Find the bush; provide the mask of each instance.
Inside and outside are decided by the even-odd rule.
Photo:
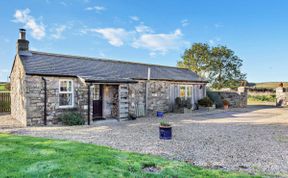
[[[65,125],[70,125],[68,126],[77,125],[84,125],[85,123],[85,122],[81,114],[77,112],[69,112],[62,114],[59,118],[59,120]]]
[[[186,102],[184,104],[185,106],[184,107],[188,108],[186,109],[191,109],[192,107],[192,103],[191,98],[187,98],[184,102]]]
[[[166,127],[170,127],[171,125],[169,122],[165,121],[161,121],[160,124],[160,126]]]
[[[207,95],[212,101],[216,106],[216,108],[222,108],[223,106],[223,98],[221,98],[220,94],[217,92],[215,92],[207,91]]]
[[[183,106],[182,99],[180,97],[176,97],[175,100],[175,104],[177,108],[181,108]]]
[[[10,109],[11,103],[6,101],[0,101],[0,107],[2,111],[10,111]]]
[[[213,103],[211,99],[209,97],[205,97],[199,100],[198,101],[199,106],[208,107],[212,107]]]

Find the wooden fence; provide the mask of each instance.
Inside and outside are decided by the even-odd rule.
[[[10,112],[11,110],[11,101],[10,92],[0,92],[0,112]]]

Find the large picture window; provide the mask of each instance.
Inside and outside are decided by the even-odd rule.
[[[59,85],[59,107],[65,108],[66,107],[73,107],[73,81],[71,80],[60,80]]]

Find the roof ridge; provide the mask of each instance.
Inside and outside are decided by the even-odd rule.
[[[162,65],[158,64],[152,64],[137,62],[127,61],[123,60],[109,59],[93,57],[80,56],[76,55],[61,54],[57,53],[53,53],[37,51],[29,51],[33,54],[34,53],[38,54],[42,54],[52,56],[56,56],[70,58],[76,58],[86,60],[95,60],[111,62],[125,63],[130,64],[136,64],[150,66],[164,67],[178,69],[183,70],[187,70],[189,69],[177,67],[171,66]]]

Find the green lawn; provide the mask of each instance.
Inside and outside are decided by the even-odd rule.
[[[0,84],[0,91],[6,91],[5,85],[4,84]]]
[[[212,170],[196,167],[184,162],[166,160],[160,157],[127,152],[121,151],[107,147],[98,146],[94,145],[68,141],[37,138],[22,136],[15,136],[7,134],[0,134],[0,177],[222,177],[251,177],[248,175],[243,173],[233,172],[226,172],[218,170]],[[143,171],[144,166],[154,166],[161,170],[157,173],[148,173]]]

